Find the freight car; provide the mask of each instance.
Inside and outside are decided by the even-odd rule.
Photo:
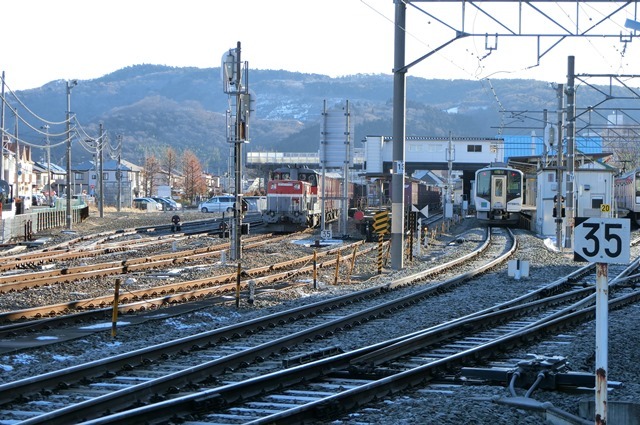
[[[517,224],[519,220],[523,202],[523,172],[507,165],[495,163],[476,171],[475,178],[475,189],[474,194],[477,219],[488,224],[501,224],[508,225]]]
[[[305,167],[296,167],[278,168],[272,172],[272,176],[267,185],[266,208],[263,212],[262,217],[268,228],[277,231],[293,231],[301,228],[316,227],[322,222],[322,216],[324,212],[325,222],[336,220],[340,215],[343,196],[343,177],[336,173],[325,172],[323,177],[321,172]],[[349,208],[355,207],[359,201],[359,196],[353,197],[361,193],[362,189],[351,183],[346,193],[349,199]]]
[[[614,179],[614,194],[617,207],[620,211],[626,213],[628,217],[636,222],[636,224],[640,225],[640,168],[626,173]]]

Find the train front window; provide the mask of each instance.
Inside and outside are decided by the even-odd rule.
[[[507,194],[515,196],[519,196],[521,191],[521,181],[520,174],[515,172],[511,172],[509,175],[507,190]]]
[[[491,176],[489,172],[486,171],[478,173],[476,181],[476,192],[478,196],[489,196],[491,191]]]
[[[307,178],[307,180],[311,185],[315,187],[317,184],[316,175],[314,174],[309,174]]]

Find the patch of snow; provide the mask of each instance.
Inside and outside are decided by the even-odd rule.
[[[173,318],[167,319],[167,324],[177,329],[181,330],[194,328],[194,326],[192,325],[187,324],[180,320],[177,320]]]
[[[14,355],[13,360],[14,364],[19,364],[28,365],[38,361],[37,360],[34,356],[22,353],[21,353]]]
[[[113,327],[111,322],[107,322],[105,323],[101,323],[89,326],[79,328],[82,329],[86,330],[101,329],[105,329]],[[116,326],[125,326],[130,324],[130,322],[118,322],[117,321]]]
[[[35,339],[43,341],[50,340],[58,340],[59,338],[55,336],[40,336]]]
[[[65,361],[74,359],[74,356],[53,354],[55,355],[52,355],[53,360],[60,361]]]

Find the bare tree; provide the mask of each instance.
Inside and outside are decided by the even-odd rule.
[[[145,196],[151,196],[154,194],[156,183],[156,179],[158,174],[161,170],[159,162],[155,156],[151,155],[145,159],[145,164],[143,172],[143,184],[144,192]]]
[[[184,191],[184,197],[192,204],[197,196],[205,194],[207,190],[205,179],[203,177],[202,167],[200,161],[194,153],[188,150],[183,153],[182,164]]]
[[[173,148],[167,147],[164,158],[163,165],[166,171],[167,175],[167,184],[171,187],[173,187],[173,171],[177,169],[179,160],[178,156]]]

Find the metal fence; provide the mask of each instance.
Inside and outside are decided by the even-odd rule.
[[[43,208],[41,209],[35,209],[28,213],[17,215],[14,217],[1,220],[0,229],[1,243],[6,243],[20,241],[27,241],[36,238],[38,234],[50,229],[57,228],[64,228],[66,225],[66,209],[50,208]],[[89,217],[89,207],[85,205],[72,207],[72,223],[78,223]]]

